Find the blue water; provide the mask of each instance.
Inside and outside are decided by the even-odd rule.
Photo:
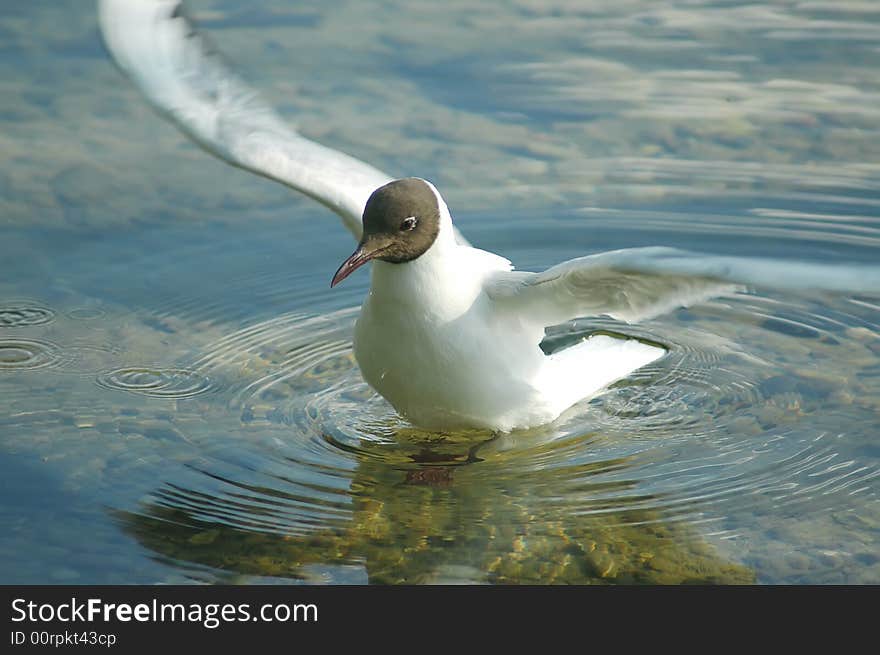
[[[608,329],[664,343],[672,353],[546,427],[506,436],[424,433],[410,427],[363,383],[351,356],[351,328],[369,278],[361,271],[330,292],[329,279],[353,245],[335,215],[288,190],[215,161],[152,112],[103,51],[90,3],[57,0],[16,4],[0,15],[0,262],[0,479],[3,485],[0,581],[7,583],[301,582],[650,582],[880,583],[880,299],[862,294],[787,294],[760,288],[633,326],[586,318],[552,331],[552,340]],[[780,2],[763,6],[721,2],[503,3],[496,4],[235,2],[199,0],[189,4],[203,31],[302,133],[396,175],[419,175],[435,181],[468,239],[533,271],[588,252],[647,245],[844,264],[880,262],[880,6],[862,2]]]

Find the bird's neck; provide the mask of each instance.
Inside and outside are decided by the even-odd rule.
[[[411,261],[398,264],[380,261],[373,261],[370,295],[370,301],[397,308],[397,311],[416,311],[447,319],[460,315],[472,304],[480,289],[480,277],[468,274],[467,265],[468,260],[464,252],[467,248],[456,244],[451,230],[441,230],[437,239],[429,249],[419,257]]]

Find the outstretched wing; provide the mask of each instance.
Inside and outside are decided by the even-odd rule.
[[[99,0],[99,21],[107,48],[123,71],[133,80],[154,106],[205,149],[232,164],[287,185],[315,199],[339,214],[356,239],[361,239],[363,207],[372,191],[391,180],[390,176],[354,158],[306,139],[284,124],[278,115],[244,82],[232,72],[196,31],[182,9],[182,0]]]
[[[614,251],[574,259],[555,266],[542,273],[499,272],[487,280],[486,292],[498,304],[550,326],[581,316],[606,315],[629,322],[644,320],[721,295],[729,294],[745,286],[798,290],[812,289],[832,292],[873,293],[880,292],[880,267],[868,265],[835,265],[741,257],[707,255],[663,247],[649,247]]]

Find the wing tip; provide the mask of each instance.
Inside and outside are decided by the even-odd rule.
[[[172,25],[177,21],[182,21],[187,27],[187,31],[192,32],[192,22],[185,8],[183,0],[98,0],[98,21],[104,41],[114,58],[127,62],[132,53],[142,55],[150,50],[144,47],[146,39],[163,27]]]

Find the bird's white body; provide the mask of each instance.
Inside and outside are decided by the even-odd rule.
[[[511,262],[495,254],[456,243],[447,207],[435,189],[441,212],[440,234],[430,249],[417,259],[400,265],[374,260],[370,288],[355,327],[354,353],[365,380],[395,407],[398,412],[421,427],[433,429],[480,428],[503,432],[551,422],[574,403],[663,355],[665,350],[639,342],[597,336],[549,356],[539,347],[546,326],[540,317],[509,309],[486,292],[496,278],[512,270]]]

